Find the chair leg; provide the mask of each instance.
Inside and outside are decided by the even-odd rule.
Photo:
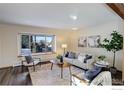
[[[33,69],[35,72],[35,66],[33,61]]]
[[[61,64],[61,78],[63,78],[63,64]]]
[[[51,71],[53,67],[53,63],[51,63]]]
[[[35,65],[33,65],[33,71],[35,71]]]
[[[21,67],[23,73],[23,67],[24,69],[23,62],[22,60],[21,64],[22,62]]]
[[[41,66],[41,61],[40,63],[40,68]]]

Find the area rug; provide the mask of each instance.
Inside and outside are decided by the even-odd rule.
[[[40,65],[36,66],[36,71],[34,72],[32,67],[27,68],[29,69],[29,71],[33,86],[34,85],[41,85],[46,86],[47,84],[47,86],[51,85],[58,86],[58,85],[63,86],[70,86],[70,75],[69,68],[68,66],[64,66],[63,71],[63,78],[61,78],[61,68],[57,65],[54,64],[53,67],[52,71],[51,69],[51,65],[49,62],[48,64],[44,64],[40,66],[42,67],[38,66]],[[123,84],[120,79],[117,79],[116,78],[112,79],[113,86],[114,85],[123,85]],[[72,73],[76,74],[84,72],[80,69],[76,68],[75,68],[71,66],[71,69]]]
[[[61,68],[57,65],[54,64],[53,67],[52,71],[51,68],[51,64],[49,63],[50,64],[45,64],[41,65],[41,68],[39,65],[36,67],[36,71],[34,72],[32,67],[29,67],[29,71],[31,78],[33,86],[34,85],[58,85],[56,86],[61,85],[65,85],[63,86],[68,85],[69,87],[70,83],[70,75],[69,68],[68,67],[64,67],[63,70],[63,78],[61,78]]]

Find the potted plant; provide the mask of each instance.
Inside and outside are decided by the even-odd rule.
[[[106,57],[107,56],[102,55],[100,56],[98,56],[99,61],[104,61]]]
[[[63,56],[59,54],[59,55],[56,56],[57,59],[61,62],[63,62]]]
[[[111,70],[112,74],[116,74],[117,68],[116,70],[115,63],[116,52],[122,49],[123,49],[123,36],[116,31],[113,31],[111,34],[111,39],[110,40],[106,38],[104,39],[102,45],[101,43],[101,47],[105,48],[108,52],[109,51],[113,52],[113,65],[110,69],[110,72]]]

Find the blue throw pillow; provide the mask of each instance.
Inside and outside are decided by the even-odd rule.
[[[69,53],[68,50],[65,54],[65,57],[68,57]]]
[[[100,67],[94,66],[94,68],[90,70],[86,71],[85,76],[88,80],[92,81],[101,71],[102,68]]]
[[[72,58],[75,59],[76,53],[72,52],[69,52],[68,58]]]

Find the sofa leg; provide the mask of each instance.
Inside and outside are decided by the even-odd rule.
[[[33,71],[35,71],[35,66],[33,62]]]

